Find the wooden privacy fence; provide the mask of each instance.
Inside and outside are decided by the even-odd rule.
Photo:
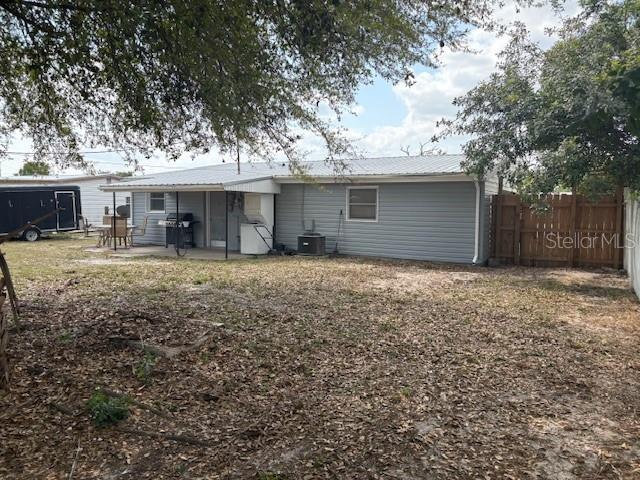
[[[502,263],[532,266],[578,266],[622,268],[623,256],[623,216],[624,200],[621,188],[615,196],[605,197],[595,202],[590,201],[583,196],[571,194],[557,194],[547,195],[543,200],[549,207],[544,211],[533,209],[516,195],[509,193],[494,195],[492,199],[492,256]]]

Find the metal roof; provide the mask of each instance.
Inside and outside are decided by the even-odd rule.
[[[100,188],[110,191],[114,190],[186,186],[203,186],[214,187],[266,179],[285,179],[292,180],[297,177],[291,173],[288,162],[253,163],[241,163],[239,174],[236,163],[227,163],[190,169],[148,175],[141,177],[129,177],[115,185],[104,185]],[[345,162],[348,166],[348,170],[342,174],[337,174],[333,165],[323,161],[300,162],[306,169],[308,175],[314,178],[335,178],[344,177],[348,178],[374,176],[417,176],[458,175],[464,173],[461,166],[464,155],[429,155],[427,156],[408,156],[353,159]]]

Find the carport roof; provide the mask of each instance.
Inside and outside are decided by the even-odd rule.
[[[149,175],[127,179],[118,184],[102,185],[101,189],[106,191],[181,190],[186,189],[193,190],[199,187],[203,189],[224,189],[225,186],[270,179],[277,181],[295,181],[298,177],[291,173],[288,162],[254,163],[241,163],[239,174],[235,162]],[[349,160],[347,171],[341,175],[337,174],[333,166],[323,161],[301,162],[306,168],[308,175],[316,179],[365,178],[372,177],[458,175],[463,173],[461,166],[464,155],[430,155],[428,156],[411,156],[368,158]]]

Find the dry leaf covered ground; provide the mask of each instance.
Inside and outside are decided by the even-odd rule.
[[[5,246],[23,305],[23,329],[10,338],[13,390],[0,401],[0,478],[69,478],[129,479],[150,478],[307,479],[324,478],[419,479],[502,478],[578,479],[640,478],[640,348],[640,307],[623,277],[613,273],[515,268],[494,269],[347,258],[270,258],[212,262],[169,259],[116,260],[83,252],[88,243],[81,240],[51,240],[30,244],[15,242]],[[86,405],[97,387],[128,394],[130,417],[114,426],[98,428],[90,421]],[[171,358],[143,353],[139,344],[173,348]]]

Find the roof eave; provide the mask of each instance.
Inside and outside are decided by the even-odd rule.
[[[223,184],[200,184],[196,185],[188,184],[177,184],[155,185],[132,185],[124,182],[119,184],[110,184],[100,185],[99,190],[107,192],[173,192],[214,191],[223,191]]]
[[[434,182],[469,181],[474,181],[475,177],[466,174],[461,172],[442,173],[416,174],[368,175],[370,174],[357,175],[329,176],[310,176],[311,180],[317,183],[367,183],[371,182],[394,183]],[[275,176],[274,180],[279,183],[305,183],[305,179],[299,177],[287,176]]]
[[[126,182],[115,184],[101,185],[100,190],[107,192],[116,192],[120,191],[133,192],[210,191],[222,191],[226,186],[237,185],[271,179],[277,183],[305,183],[305,179],[297,177],[280,175],[282,176],[265,176],[215,184],[182,184],[132,185]],[[459,172],[422,174],[378,175],[310,176],[311,182],[322,183],[392,183],[443,182],[476,181],[475,177]]]

